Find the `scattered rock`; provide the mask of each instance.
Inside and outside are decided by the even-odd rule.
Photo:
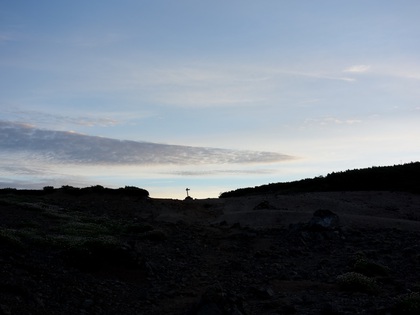
[[[167,236],[165,232],[161,230],[152,230],[147,232],[142,235],[141,236],[142,239],[153,241],[165,241],[167,238]]]
[[[11,315],[12,313],[12,312],[9,306],[1,304],[0,307],[1,312],[3,312],[0,314],[5,315]]]
[[[272,299],[275,295],[274,291],[270,288],[260,287],[251,287],[250,289],[250,293],[254,295],[256,298],[265,300]]]
[[[253,210],[263,210],[276,209],[276,207],[272,206],[268,201],[264,201],[260,203],[253,208]]]
[[[232,224],[230,228],[233,229],[241,229],[241,225],[240,222],[236,222]]]
[[[297,311],[295,306],[291,304],[286,304],[281,307],[281,313],[279,314],[295,314]]]
[[[390,272],[389,268],[378,263],[371,261],[370,261],[365,258],[360,258],[355,261],[353,268],[354,271],[362,274],[368,276],[388,276]]]
[[[339,216],[329,210],[321,209],[314,212],[313,216],[308,223],[289,224],[289,231],[294,234],[300,235],[300,240],[303,245],[307,246],[307,241],[312,241],[321,242],[325,240],[339,239],[343,240],[345,239],[342,233],[341,228],[339,222]]]
[[[97,271],[111,267],[119,266],[127,268],[139,268],[143,266],[142,262],[137,252],[135,252],[129,245],[123,245],[103,243],[99,241],[90,241],[70,248],[63,251],[62,255],[66,262],[75,267],[81,270],[90,272]]]
[[[234,294],[225,292],[223,289],[217,286],[213,286],[209,287],[201,297],[200,301],[189,310],[186,315],[245,315],[248,314],[243,310],[242,300],[235,295]]]
[[[311,230],[319,231],[332,230],[337,230],[340,228],[339,223],[339,219],[338,215],[337,215],[331,211],[326,209],[320,209],[316,211],[315,211],[311,220],[310,220],[308,224],[308,228]]]
[[[318,314],[323,315],[339,315],[344,314],[338,310],[336,306],[331,303],[325,303],[321,305],[320,313]]]

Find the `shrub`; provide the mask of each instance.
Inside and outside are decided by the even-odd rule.
[[[106,226],[100,225],[93,223],[73,222],[69,222],[62,227],[62,232],[67,235],[82,236],[98,236],[106,234],[109,234],[110,232]]]
[[[118,189],[123,192],[124,195],[129,196],[133,196],[138,197],[145,198],[149,197],[149,193],[147,190],[133,186],[126,186],[123,188]]]
[[[126,233],[135,234],[139,233],[143,233],[151,231],[154,229],[152,225],[144,223],[135,223],[131,224],[124,226],[123,231]]]
[[[22,247],[23,245],[20,239],[17,235],[17,231],[12,229],[0,229],[0,246],[4,247],[5,246],[18,247]]]
[[[366,276],[387,276],[389,273],[389,268],[380,264],[370,261],[364,258],[360,257],[361,258],[358,258],[354,264],[353,269],[355,272],[360,273]]]
[[[393,308],[392,310],[392,314],[405,315],[411,315],[420,314],[420,293],[416,292],[411,292],[411,293],[400,296],[396,298],[396,303]]]
[[[88,238],[74,243],[62,252],[65,259],[69,264],[83,271],[97,271],[109,267],[119,267],[117,266],[132,268],[136,268],[140,267],[140,260],[137,253],[128,246],[122,243],[117,239],[113,237],[101,237],[97,238]]]
[[[168,238],[167,237],[166,233],[160,230],[152,230],[142,234],[142,239],[153,241],[164,241]]]
[[[376,293],[379,289],[379,287],[374,279],[368,277],[362,274],[355,272],[349,272],[344,274],[337,277],[338,283],[341,289],[348,291],[356,292],[371,293]]]
[[[81,189],[84,193],[101,193],[106,192],[107,189],[103,186],[99,185],[95,185],[95,186],[86,187]]]
[[[80,188],[72,187],[74,186],[65,185],[63,186],[62,186],[60,190],[67,194],[71,195],[76,196],[81,194],[81,192]]]

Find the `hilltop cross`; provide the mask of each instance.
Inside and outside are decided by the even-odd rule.
[[[190,189],[188,188],[186,188],[187,197],[189,197],[189,194],[188,193]]]

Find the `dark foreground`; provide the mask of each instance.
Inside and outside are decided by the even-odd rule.
[[[43,196],[0,195],[0,314],[189,314],[193,315],[224,314],[234,315],[259,314],[419,314],[420,304],[420,197],[416,195],[382,192],[372,193],[336,193],[328,196],[320,193],[285,196],[255,196],[251,198],[179,201],[149,199],[126,196],[93,194],[77,197],[60,193]],[[326,220],[318,224],[312,215],[318,209],[331,210],[338,218],[326,211]],[[356,208],[360,212],[352,216]]]

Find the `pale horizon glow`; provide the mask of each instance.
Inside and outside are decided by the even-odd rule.
[[[184,198],[187,186],[194,198],[217,197],[220,192],[239,188],[308,178],[349,169],[405,163],[420,160],[420,47],[419,1],[415,0],[400,2],[385,0],[339,2],[331,0],[309,1],[264,0],[259,2],[246,0],[180,1],[159,0],[151,2],[130,0],[114,2],[76,0],[71,2],[26,2],[10,1],[1,5],[0,16],[0,172],[0,187],[30,188],[101,185],[112,188],[136,186],[149,190],[151,197]]]

